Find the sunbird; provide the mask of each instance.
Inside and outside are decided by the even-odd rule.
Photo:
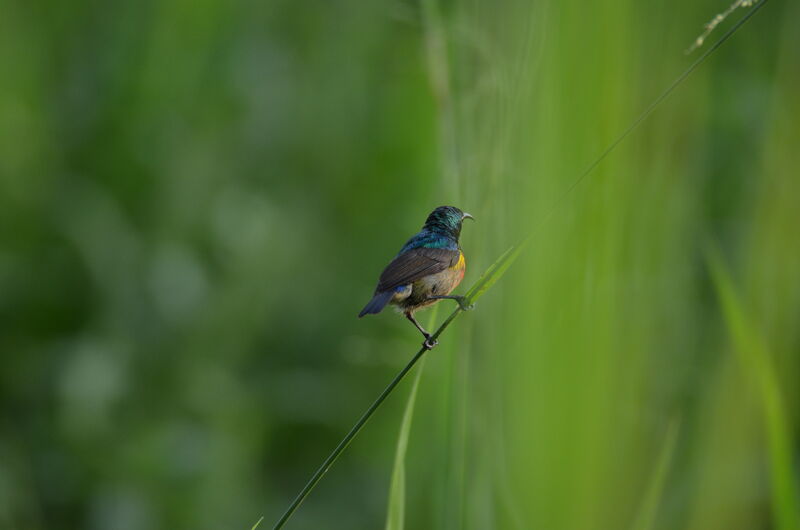
[[[431,306],[443,298],[457,301],[462,310],[471,309],[464,297],[449,295],[463,279],[466,267],[465,258],[459,244],[459,239],[464,219],[474,219],[472,215],[452,206],[439,206],[429,214],[420,232],[410,238],[381,274],[372,299],[367,303],[358,316],[380,313],[387,304],[392,304],[412,322],[425,338],[423,345],[427,350],[432,348],[438,343],[417,321],[414,316],[415,311]]]

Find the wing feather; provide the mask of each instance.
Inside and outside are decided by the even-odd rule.
[[[407,285],[426,276],[440,272],[456,263],[460,254],[459,250],[436,248],[415,248],[397,256],[382,272],[376,291],[386,291],[400,286]]]

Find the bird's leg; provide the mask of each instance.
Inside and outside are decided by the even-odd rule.
[[[466,311],[470,310],[474,308],[474,304],[467,304],[467,300],[465,296],[443,295],[436,295],[434,296],[430,296],[427,300],[446,299],[451,299],[457,301],[461,310]]]
[[[404,313],[406,318],[412,322],[418,330],[422,333],[425,338],[423,345],[426,349],[430,350],[438,344],[438,341],[432,338],[432,335],[425,330],[417,321],[414,317],[411,311],[407,311]]]

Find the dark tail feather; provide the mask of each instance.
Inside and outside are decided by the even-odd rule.
[[[391,299],[394,294],[392,291],[377,292],[368,304],[361,311],[358,316],[360,318],[367,314],[377,314],[384,308]]]

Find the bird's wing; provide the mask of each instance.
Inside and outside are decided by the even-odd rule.
[[[399,255],[385,268],[380,277],[376,291],[386,291],[400,286],[407,285],[423,277],[440,272],[456,263],[461,251],[457,249],[427,248],[414,248]]]

